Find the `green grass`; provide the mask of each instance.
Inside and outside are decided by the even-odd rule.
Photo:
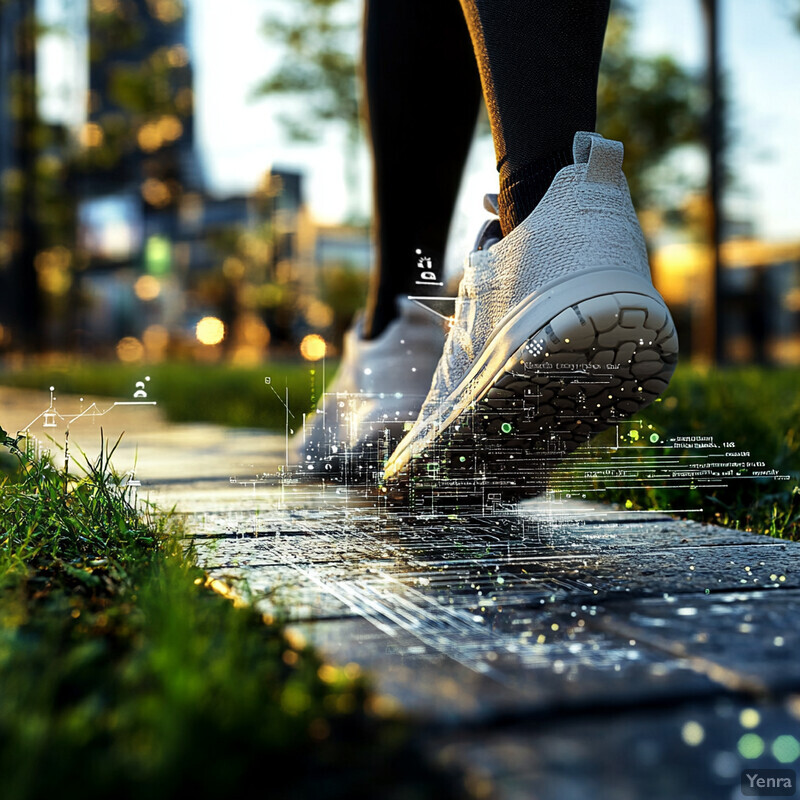
[[[356,668],[336,669],[323,663],[313,649],[278,622],[263,619],[251,606],[240,607],[209,589],[206,575],[196,566],[175,518],[137,508],[108,463],[113,447],[87,466],[83,477],[66,479],[46,457],[36,458],[0,430],[0,449],[11,455],[16,466],[0,485],[0,686],[0,797],[16,800],[52,797],[172,798],[182,796],[206,798],[230,796],[255,785],[267,798],[356,798],[380,795],[391,798],[454,797],[450,782],[427,766],[412,744],[409,727],[378,714],[379,703]]]
[[[301,424],[302,414],[313,409],[322,387],[322,364],[275,361],[256,367],[246,367],[178,362],[144,366],[133,366],[110,362],[80,362],[59,367],[32,367],[0,373],[0,384],[46,391],[52,384],[60,393],[122,397],[132,397],[136,382],[148,376],[152,379],[147,383],[148,399],[155,400],[171,422],[209,422],[238,427],[254,427],[283,432],[285,425],[285,414],[282,402],[287,386],[289,391],[289,406],[295,418],[290,420],[292,426]],[[327,361],[326,366],[326,379],[330,378],[336,367],[336,362]],[[265,377],[270,377],[271,385],[265,385]]]
[[[735,451],[750,451],[749,461],[764,461],[767,468],[792,477],[788,482],[768,478],[730,480],[725,489],[663,489],[656,484],[631,490],[608,490],[599,496],[605,499],[630,504],[639,508],[703,508],[702,520],[800,541],[800,391],[800,370],[751,367],[708,370],[679,367],[664,397],[644,411],[640,417],[647,424],[651,424],[663,439],[679,435],[712,435],[718,447],[729,441],[735,443]],[[655,451],[643,445],[642,456]]]

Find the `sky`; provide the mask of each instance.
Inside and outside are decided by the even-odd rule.
[[[330,129],[316,145],[301,145],[288,141],[276,118],[282,102],[273,98],[253,99],[252,90],[269,73],[280,56],[261,31],[264,16],[287,0],[188,0],[191,44],[196,78],[197,138],[211,191],[222,194],[250,191],[270,165],[298,169],[306,174],[306,199],[315,217],[327,223],[341,220],[347,209],[344,188],[344,151],[341,134]],[[800,36],[788,22],[792,0],[720,0],[722,25],[721,37],[723,64],[730,76],[736,144],[732,153],[737,189],[728,202],[734,215],[754,220],[757,233],[768,239],[799,239],[800,233],[796,186],[800,185],[800,148],[794,140],[800,130]],[[631,0],[637,14],[633,46],[645,53],[668,53],[689,68],[700,69],[703,57],[703,30],[699,0]],[[467,169],[454,225],[456,238],[463,237],[482,219],[481,198],[484,192],[497,190],[492,143],[486,138],[477,142]],[[49,107],[69,106],[80,89],[81,68],[58,52],[58,47],[45,48],[43,63],[51,84],[78,85],[61,100],[53,90]],[[56,15],[71,7],[76,14],[87,0],[39,0],[41,6]],[[363,153],[358,163],[361,180],[361,210],[368,211],[369,162]],[[420,184],[424,186],[424,170],[420,165]]]

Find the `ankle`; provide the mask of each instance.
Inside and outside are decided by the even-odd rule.
[[[398,311],[396,301],[393,297],[391,302],[377,302],[374,307],[368,307],[365,311],[361,334],[363,339],[368,340],[378,338],[386,329],[398,316]]]
[[[536,159],[520,167],[506,171],[505,166],[501,169],[499,200],[499,214],[503,235],[507,235],[531,213],[545,194],[557,172],[564,167],[573,163],[572,150],[571,146],[554,152],[544,157]]]

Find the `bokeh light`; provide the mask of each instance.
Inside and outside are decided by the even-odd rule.
[[[738,742],[738,750],[741,756],[747,759],[754,759],[759,757],[763,754],[765,747],[763,739],[755,733],[749,733],[742,736]]]
[[[313,300],[309,305],[305,313],[306,321],[312,326],[318,328],[325,328],[331,325],[334,320],[334,310],[327,304],[319,300]]]
[[[739,720],[742,727],[751,729],[757,727],[760,723],[760,714],[755,708],[744,708],[739,715]]]
[[[143,358],[145,351],[144,346],[140,340],[134,337],[123,337],[117,344],[116,349],[117,357],[122,361],[126,363],[131,363],[139,361]]]
[[[154,324],[149,326],[143,333],[142,338],[144,346],[147,352],[148,359],[153,360],[162,360],[164,356],[169,343],[169,333],[164,326],[158,324]]]
[[[104,140],[104,135],[103,130],[97,123],[86,123],[82,128],[80,132],[79,138],[82,145],[87,148],[98,147],[102,145]]]
[[[308,334],[302,340],[300,346],[300,351],[303,358],[309,361],[317,361],[321,359],[325,356],[327,348],[325,341],[319,334]]]
[[[72,284],[72,276],[70,270],[72,257],[70,252],[62,246],[58,246],[40,252],[35,256],[34,264],[37,274],[38,283],[43,291],[53,295],[61,295],[67,292]]]
[[[163,207],[168,204],[172,199],[172,194],[169,187],[166,182],[153,178],[149,178],[141,185],[141,192],[144,199],[150,204],[158,208]]]
[[[267,346],[271,338],[270,331],[259,315],[252,313],[243,313],[238,320],[238,333],[242,343],[257,348],[262,348]]]
[[[791,763],[800,758],[800,742],[793,736],[788,734],[779,736],[774,740],[771,749],[776,760],[783,764]]]
[[[183,126],[180,120],[174,115],[169,114],[160,118],[157,124],[158,132],[162,140],[168,142],[172,142],[180,138],[183,132]]]
[[[151,14],[161,22],[165,24],[170,24],[175,22],[183,17],[183,5],[181,0],[148,0],[149,9]]]
[[[157,278],[150,275],[143,275],[134,283],[134,291],[137,297],[144,301],[151,301],[157,298],[161,291],[161,285]]]
[[[242,260],[233,256],[229,256],[224,260],[222,268],[224,276],[231,280],[240,280],[245,274],[246,270],[245,265]]]
[[[201,319],[196,326],[196,338],[201,343],[208,346],[220,344],[225,337],[225,327],[223,322],[217,318],[212,316],[208,316]]]
[[[688,721],[683,725],[681,733],[682,738],[685,743],[690,746],[696,746],[702,743],[705,737],[704,727],[695,721]]]

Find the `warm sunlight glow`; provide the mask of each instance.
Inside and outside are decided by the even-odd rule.
[[[300,346],[300,352],[304,359],[311,361],[317,361],[323,358],[326,353],[326,344],[323,338],[317,334],[309,334],[302,339]]]
[[[221,343],[225,336],[225,328],[224,324],[219,318],[208,316],[203,318],[197,323],[196,330],[196,337],[198,341],[205,345],[215,345]]]

